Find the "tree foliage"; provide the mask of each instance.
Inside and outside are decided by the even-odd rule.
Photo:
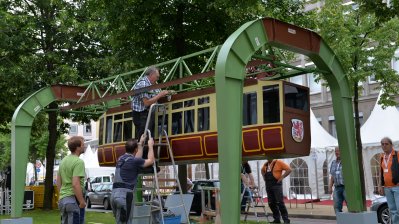
[[[360,9],[373,14],[377,19],[377,24],[383,23],[391,19],[392,18],[399,16],[399,0],[383,0],[379,1],[369,0],[356,0],[356,1],[359,5]]]
[[[284,18],[286,22],[294,21],[298,23],[305,22],[304,14],[302,10],[303,6],[300,1],[280,1],[276,0],[268,1],[253,0],[243,1],[227,1],[223,0],[211,1],[198,0],[188,1],[179,0],[165,1],[158,0],[150,1],[140,0],[124,1],[120,0],[110,1],[98,0],[100,5],[104,8],[110,31],[110,41],[113,47],[116,59],[121,62],[120,68],[129,70],[178,57],[222,44],[235,30],[245,22],[266,16],[272,16],[276,18]]]
[[[334,51],[338,57],[354,89],[354,95],[358,93],[357,88],[362,88],[357,84],[360,82],[365,82],[370,76],[374,76],[384,91],[380,101],[384,106],[393,105],[397,105],[393,96],[399,93],[398,85],[399,77],[396,71],[391,68],[391,61],[394,56],[395,51],[399,46],[399,22],[398,18],[393,18],[381,24],[376,23],[377,19],[373,13],[365,12],[351,6],[343,6],[339,0],[326,1],[325,5],[317,15],[315,19],[318,32]]]
[[[2,0],[0,4],[0,86],[1,90],[0,95],[0,124],[8,124],[17,105],[40,88],[54,84],[76,84],[101,78],[170,59],[218,45],[224,42],[229,35],[245,22],[265,16],[270,16],[301,25],[307,23],[302,10],[303,6],[301,1],[293,0],[282,1],[276,0],[265,1],[259,0],[235,0],[231,1],[221,0],[210,1],[198,0],[187,1],[181,0],[162,1],[158,0],[151,1],[137,0],[122,1],[88,0],[53,0],[49,1],[35,0]],[[56,142],[66,125],[56,123],[59,116],[55,111],[59,106],[55,103],[51,103],[46,116],[42,114],[35,121],[32,133],[31,150],[31,158],[45,156],[47,160],[46,190],[45,197],[51,197],[52,189],[52,167],[56,153]],[[88,121],[88,116],[76,115],[74,119]],[[4,125],[0,129],[6,136],[9,131]],[[45,201],[44,208],[49,208],[50,202]],[[47,128],[48,134],[42,131]],[[47,148],[43,147],[47,140]],[[8,150],[4,147],[0,149]]]

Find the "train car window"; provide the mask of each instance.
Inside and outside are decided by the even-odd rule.
[[[183,107],[183,103],[181,102],[177,102],[179,103],[173,103],[172,106],[172,110],[182,108]]]
[[[130,138],[132,138],[132,121],[130,120],[125,120],[123,123],[123,141],[127,141]]]
[[[99,127],[99,145],[102,145],[103,143],[103,138],[104,132],[103,134],[104,128],[104,118],[100,118]]]
[[[249,125],[256,124],[257,122],[257,97],[256,93],[247,93],[243,94],[243,125]]]
[[[307,90],[302,88],[298,88],[298,87],[285,84],[284,86],[284,90],[285,106],[305,111],[307,112],[309,103],[308,100],[308,94]]]
[[[263,89],[263,115],[264,123],[273,123],[280,122],[280,118],[279,95],[279,86],[277,85],[272,85],[270,86],[264,86]]]
[[[123,118],[123,114],[118,114],[114,115],[114,120],[121,120]]]
[[[209,97],[201,97],[203,98],[198,98],[198,105],[200,105],[205,104],[210,102]]]
[[[113,142],[120,142],[122,139],[122,122],[114,122],[114,129]]]
[[[181,134],[182,132],[182,112],[174,112],[176,113],[172,113],[172,135]]]
[[[194,110],[186,110],[188,111],[184,111],[184,133],[190,133],[194,132]]]
[[[128,113],[124,113],[124,119],[131,118],[132,116],[132,112],[126,112]]]
[[[106,139],[105,138],[105,143],[111,143],[112,141],[112,114],[111,116],[107,116],[106,119],[106,131],[105,135]]]
[[[209,107],[205,107],[203,108],[199,108],[198,111],[198,131],[205,131],[209,130],[210,118]]]
[[[188,100],[184,102],[184,107],[190,107],[195,105],[195,100]]]
[[[162,115],[158,116],[158,136],[161,133],[162,129]],[[167,132],[168,130],[168,115],[166,114],[165,117],[164,128]]]

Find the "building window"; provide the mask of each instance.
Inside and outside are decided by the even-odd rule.
[[[78,125],[74,124],[70,124],[69,133],[69,135],[77,135],[78,131]]]
[[[91,136],[92,132],[92,129],[91,124],[85,124],[84,127],[84,133],[83,134],[87,136]]]
[[[290,193],[299,194],[311,194],[311,191],[309,186],[308,171],[308,167],[306,163],[303,159],[299,158],[295,159],[291,162],[290,167],[292,168],[292,172],[290,175]]]
[[[375,75],[374,74],[368,77],[369,81],[369,83],[372,83],[370,84],[375,83],[377,82]]]
[[[307,73],[308,79],[308,86],[310,90],[310,93],[320,93],[321,91],[321,86],[320,81],[316,82],[316,77],[313,73],[309,73],[308,75]]]
[[[303,86],[304,85],[303,80],[303,75],[298,76],[292,77],[290,79],[290,82]]]
[[[380,181],[379,173],[380,165],[380,154],[378,153],[371,158],[370,163],[371,174],[372,178],[373,186],[373,192],[374,194],[378,194],[378,184]]]
[[[395,53],[395,57],[397,57],[398,59],[393,58],[392,63],[392,69],[396,70],[397,73],[399,73],[399,50],[398,49]]]
[[[196,164],[195,169],[195,180],[197,180],[206,179],[206,175],[205,164]]]
[[[249,125],[256,124],[257,122],[257,97],[256,93],[245,93],[243,96],[243,125]]]
[[[329,187],[329,176],[328,167],[328,163],[327,159],[326,159],[323,164],[323,184],[324,194],[329,194],[328,185]]]
[[[319,124],[322,126],[322,119],[323,118],[320,117],[316,118]]]
[[[335,138],[337,138],[336,124],[334,119],[329,119],[329,133]]]

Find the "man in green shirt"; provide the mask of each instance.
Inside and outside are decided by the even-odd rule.
[[[58,206],[61,213],[61,224],[84,224],[85,209],[86,205],[83,195],[85,171],[84,161],[79,158],[80,155],[85,152],[86,147],[84,145],[84,138],[80,136],[72,136],[68,141],[68,147],[71,153],[71,154],[62,159],[59,169],[57,177],[57,187],[60,193],[59,202]]]

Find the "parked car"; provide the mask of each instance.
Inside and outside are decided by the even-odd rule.
[[[193,185],[192,189],[188,193],[192,194],[194,195],[192,205],[190,211],[195,213],[199,215],[199,213],[200,215],[202,210],[201,199],[201,189],[204,187],[220,187],[220,181],[218,180],[195,180],[197,181],[193,181]],[[215,210],[215,195],[211,193],[211,208]],[[208,202],[208,197],[206,191],[205,194],[205,203],[207,206]]]
[[[371,206],[370,209],[372,211],[376,211],[377,213],[378,222],[384,224],[391,224],[391,218],[389,209],[387,203],[386,197],[384,196],[379,198],[378,198],[373,201]]]
[[[102,183],[95,187],[93,191],[87,193],[86,198],[86,203],[88,208],[91,208],[92,205],[103,205],[105,210],[109,210],[111,209],[111,205],[110,201],[112,190],[112,183]]]
[[[91,180],[92,180],[91,183],[92,189],[94,189],[98,186],[103,183],[111,183],[112,181],[112,177],[110,175],[106,175],[104,176],[100,176],[92,177]]]

